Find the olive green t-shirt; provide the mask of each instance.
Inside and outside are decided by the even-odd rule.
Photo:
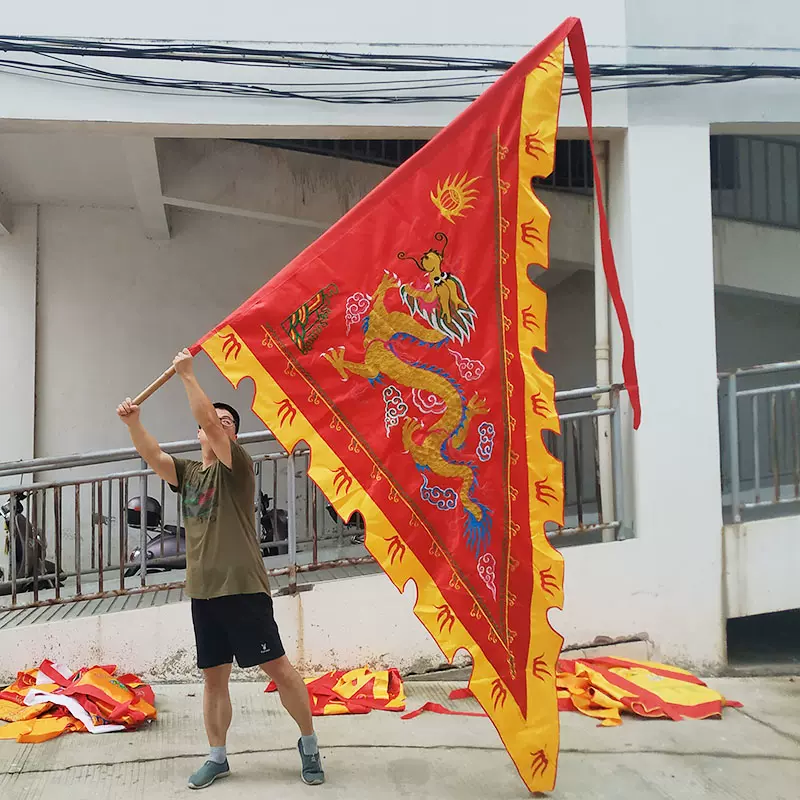
[[[238,594],[270,593],[269,584],[255,528],[254,515],[254,497],[255,483],[252,458],[237,442],[231,441],[231,469],[216,460],[207,470],[197,461],[174,458],[178,483],[173,489],[181,494],[187,553],[186,593],[192,599],[207,599]]]

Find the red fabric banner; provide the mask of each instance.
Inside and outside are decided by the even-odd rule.
[[[302,440],[311,447],[310,475],[345,520],[358,510],[366,520],[366,546],[400,590],[411,579],[417,586],[415,612],[449,659],[466,648],[475,662],[470,687],[495,724],[524,781],[534,791],[554,787],[558,746],[558,709],[554,676],[561,640],[548,624],[547,611],[562,604],[563,561],[545,536],[545,523],[563,521],[563,468],[542,443],[544,431],[559,432],[552,378],[537,365],[534,352],[546,350],[547,295],[529,279],[531,266],[548,268],[550,214],[535,193],[532,180],[552,173],[564,68],[565,39],[569,40],[591,136],[591,99],[588,62],[580,22],[571,18],[545,39],[431,141],[193,348],[204,350],[235,387],[248,377],[255,385],[253,409],[289,452]],[[625,341],[624,372],[637,426],[640,417],[633,348],[604,215],[600,216],[603,263]]]

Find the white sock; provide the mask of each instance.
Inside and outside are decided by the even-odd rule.
[[[211,747],[209,756],[208,760],[220,765],[224,764],[227,759],[226,752],[226,746],[220,746],[218,747]]]
[[[315,755],[318,751],[318,741],[316,732],[308,736],[302,735],[301,738],[302,747],[304,755]]]

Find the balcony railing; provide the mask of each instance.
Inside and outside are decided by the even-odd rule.
[[[757,366],[720,375],[720,425],[722,464],[721,468],[724,511],[735,524],[745,519],[761,518],[786,511],[800,512],[800,409],[798,405],[798,392],[800,388],[800,361]]]
[[[759,224],[796,229],[800,229],[800,142],[747,136],[711,136],[712,209],[715,216]]]
[[[130,448],[80,455],[0,464],[0,502],[5,520],[6,558],[0,561],[0,607],[19,608],[158,591],[184,586],[185,540],[181,533],[181,500],[141,462],[131,467],[139,456]],[[296,591],[299,573],[362,564],[372,560],[364,545],[364,526],[359,514],[342,521],[308,476],[309,452],[304,448],[287,455],[268,432],[241,435],[240,442],[250,450],[255,465],[256,483],[253,512],[264,562],[270,574],[288,576],[288,591]],[[556,394],[563,436],[548,435],[546,443],[565,466],[565,525],[548,525],[548,535],[555,541],[617,538],[622,527],[616,509],[622,508],[622,481],[614,478],[620,462],[619,393],[616,387],[594,387]],[[166,444],[163,449],[173,454],[197,451],[197,440]],[[142,510],[141,497],[155,501],[152,511]]]

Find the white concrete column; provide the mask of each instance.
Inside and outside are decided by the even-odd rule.
[[[641,545],[639,568],[646,569],[649,598],[629,600],[652,605],[651,633],[661,651],[675,659],[698,665],[717,666],[725,660],[722,595],[721,505],[717,397],[712,218],[710,191],[709,136],[708,126],[634,126],[611,150],[612,236],[635,339],[643,414],[641,428],[629,438],[625,468],[634,532]],[[615,359],[618,369],[620,351],[617,337]]]
[[[0,237],[0,461],[31,459],[34,455],[37,276],[38,209],[34,206],[22,207],[12,207],[12,233]]]

